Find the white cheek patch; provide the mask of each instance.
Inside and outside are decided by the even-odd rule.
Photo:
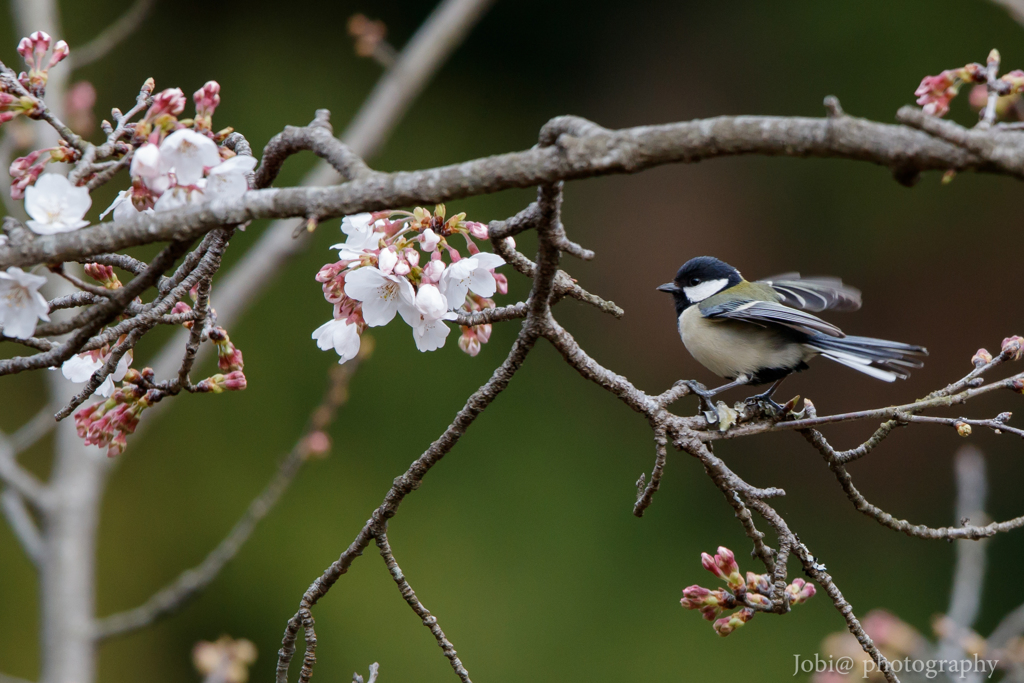
[[[724,289],[728,282],[728,279],[715,279],[690,287],[684,287],[683,291],[689,301],[693,303],[697,303],[710,297]]]

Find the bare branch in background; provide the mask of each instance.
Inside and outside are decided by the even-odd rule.
[[[130,8],[114,22],[89,42],[73,49],[69,58],[71,69],[78,69],[100,60],[137,30],[155,5],[157,0],[135,0]]]
[[[242,517],[214,550],[197,566],[184,572],[137,608],[97,620],[92,635],[97,641],[126,634],[147,626],[179,609],[209,586],[228,562],[234,558],[251,535],[257,525],[273,508],[290,485],[301,468],[312,457],[323,457],[330,445],[325,432],[333,422],[338,409],[348,400],[348,384],[359,363],[357,359],[332,369],[327,389],[321,402],[312,412],[305,430],[280,465],[275,476],[252,502]]]
[[[16,537],[19,541],[26,555],[36,568],[40,569],[43,559],[43,545],[39,530],[21,495],[12,489],[7,488],[0,492],[0,506]]]
[[[1011,17],[1019,24],[1024,25],[1024,0],[989,0],[994,4],[1001,7],[1006,10]]]

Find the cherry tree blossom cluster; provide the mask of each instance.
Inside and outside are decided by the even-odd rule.
[[[218,146],[233,130],[229,128],[216,133],[212,133],[212,116],[220,101],[220,85],[211,80],[193,94],[196,118],[182,121],[177,118],[184,110],[187,100],[179,88],[166,89],[153,97],[153,103],[141,121],[135,125],[135,137],[145,142],[134,151],[130,169],[132,185],[128,190],[122,191],[108,209],[101,214],[101,219],[112,211],[115,221],[143,211],[165,211],[220,198],[234,200],[248,190],[248,175],[255,169],[256,159],[250,156],[239,156],[225,146]]]
[[[935,76],[926,76],[914,93],[917,98],[917,104],[922,106],[924,112],[930,115],[940,117],[947,113],[952,99],[958,95],[962,86],[969,83],[984,84],[971,90],[972,105],[979,109],[985,105],[990,93],[997,97],[994,103],[997,113],[1006,114],[1024,90],[1024,70],[1013,70],[997,78],[995,76],[1000,60],[999,52],[993,49],[990,53],[986,65],[971,63],[959,68],[946,70]]]
[[[745,577],[741,574],[733,552],[726,547],[719,547],[715,556],[702,552],[702,564],[704,568],[726,583],[728,589],[708,589],[695,584],[684,589],[681,603],[684,608],[700,611],[704,618],[713,622],[713,629],[721,636],[727,636],[751,620],[757,611],[769,611],[772,607],[771,594],[772,585],[769,575],[747,572]],[[785,588],[785,598],[790,605],[804,603],[816,593],[815,587],[801,578],[796,578]],[[734,609],[731,614],[718,618],[719,614]]]
[[[188,101],[179,87],[156,92],[154,79],[144,82],[135,106],[126,113],[114,108],[110,114],[114,123],[102,121],[106,142],[93,146],[54,117],[44,100],[49,71],[69,55],[67,44],[39,31],[21,40],[18,49],[28,68],[18,75],[0,63],[0,125],[19,115],[52,125],[62,137],[56,146],[31,151],[10,164],[11,197],[24,200],[27,232],[42,235],[73,232],[89,225],[86,215],[92,207],[91,191],[111,180],[123,168],[130,172],[130,184],[100,216],[100,220],[112,212],[115,224],[139,213],[168,211],[203,202],[236,199],[247,191],[257,161],[247,152],[238,155],[228,139],[234,129],[213,130],[213,116],[220,102],[220,84],[210,80],[193,94],[195,117],[182,118]],[[174,278],[165,278],[166,282],[189,280],[189,286],[163,286],[152,303],[136,295],[71,356],[60,355],[51,367],[71,381],[87,386],[62,413],[68,416],[92,394],[104,399],[73,412],[78,434],[90,445],[106,448],[109,456],[122,453],[144,410],[164,398],[184,390],[196,393],[219,393],[246,388],[243,355],[216,320],[216,311],[209,306],[210,282],[217,265],[205,265],[202,276],[196,270],[202,258],[186,260]],[[2,335],[41,350],[54,349],[57,342],[46,337],[78,328],[88,321],[87,311],[69,322],[51,322],[52,310],[108,303],[123,286],[112,264],[84,263],[84,270],[99,286],[83,281],[59,263],[49,269],[79,288],[79,294],[48,302],[39,291],[47,282],[45,275],[12,267],[0,273],[0,323]],[[156,324],[180,324],[191,330],[189,349],[178,377],[158,383],[151,368],[131,370],[137,338]],[[197,347],[207,341],[216,347],[219,372],[194,384],[187,379]],[[96,91],[87,83],[76,86],[68,95],[68,110],[86,132]],[[146,266],[127,256],[105,255],[103,259],[138,276]],[[50,168],[51,163],[71,164],[70,173]],[[150,316],[141,326],[135,316]],[[191,297],[193,306],[181,299]]]
[[[334,318],[315,330],[312,335],[321,350],[335,349],[342,363],[355,357],[360,347],[360,336],[365,328],[386,325],[398,315],[411,327],[417,348],[424,352],[441,348],[450,332],[447,322],[458,319],[460,313],[471,313],[496,306],[491,298],[496,292],[507,293],[507,278],[493,271],[506,262],[500,256],[480,250],[473,239],[488,239],[488,228],[484,224],[465,220],[467,214],[461,213],[446,219],[445,205],[439,205],[431,212],[418,206],[412,212],[393,210],[347,216],[340,227],[347,240],[330,247],[338,250],[339,260],[322,266],[315,279],[321,283],[326,300],[334,306]],[[461,325],[460,348],[471,356],[476,356],[491,336],[491,324]],[[463,240],[468,255],[462,254],[453,242]]]

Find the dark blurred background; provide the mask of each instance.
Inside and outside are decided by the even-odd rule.
[[[402,507],[389,532],[397,558],[425,605],[435,613],[473,677],[486,681],[747,678],[789,680],[795,654],[809,655],[844,622],[823,594],[785,617],[761,616],[726,640],[678,603],[683,586],[713,583],[698,554],[726,544],[744,559],[750,544],[719,493],[692,458],[671,452],[661,492],[642,520],[631,515],[636,478],[653,464],[652,435],[642,419],[569,368],[542,342],[510,386]],[[864,291],[863,311],[830,317],[849,332],[927,345],[932,356],[910,380],[889,386],[825,361],[786,384],[782,394],[811,396],[822,413],[908,402],[966,373],[974,350],[1021,331],[1019,185],[1004,178],[965,174],[946,186],[934,172],[910,190],[895,183],[887,170],[856,161],[733,158],[570,184],[563,218],[572,237],[598,252],[594,262],[566,264],[583,286],[625,307],[621,322],[568,300],[556,312],[593,356],[648,391],[661,392],[679,378],[715,379],[685,353],[674,327],[671,301],[653,290],[691,256],[713,253],[754,279],[789,270],[841,276]],[[385,170],[428,167],[528,147],[547,118],[572,112],[612,128],[730,114],[823,115],[822,97],[834,93],[850,114],[890,122],[924,76],[1002,51],[1005,69],[1024,67],[1024,28],[983,0],[720,2],[499,0],[398,127],[373,166]],[[309,464],[279,506],[203,597],[157,626],[102,647],[100,680],[168,682],[197,679],[189,659],[194,642],[224,634],[251,639],[260,650],[252,679],[270,681],[284,625],[306,587],[347,546],[394,479],[431,442],[503,357],[518,326],[500,325],[478,358],[468,358],[453,343],[430,355],[416,352],[409,329],[400,323],[373,332],[377,351],[352,380],[350,401],[331,431],[336,447],[327,460]],[[313,277],[338,237],[338,220],[320,225],[314,248],[295,262],[230,335],[245,354],[249,388],[244,393],[180,398],[152,430],[130,444],[105,498],[98,565],[100,615],[133,607],[212,549],[265,484],[319,398],[335,354],[318,352],[309,333],[332,314]],[[76,74],[98,90],[97,115],[130,104],[144,78],[190,93],[211,78],[223,84],[215,127],[233,125],[258,149],[286,124],[306,124],[316,108],[329,107],[338,130],[352,116],[380,73],[377,63],[355,57],[344,23],[356,11],[387,22],[391,42],[400,47],[434,5],[430,0],[160,2],[140,31],[108,57]],[[720,444],[717,453],[753,484],[787,489],[777,508],[828,568],[859,614],[884,606],[923,631],[946,608],[955,547],[900,536],[854,511],[816,453],[795,433]],[[317,607],[318,680],[340,681],[378,660],[383,681],[449,681],[453,675],[430,634],[410,612],[372,547]],[[952,454],[963,442],[947,428],[923,426],[897,433],[851,471],[865,495],[897,516],[934,525],[953,523]],[[36,581],[6,525],[0,527],[0,670],[31,679],[38,675]],[[992,541],[990,578],[978,627],[984,633],[1024,598],[1018,567],[1024,557],[1020,533]],[[989,455],[993,517],[1022,514],[1020,444],[978,432],[970,439]],[[73,47],[89,39],[127,8],[124,0],[63,3],[65,37]],[[0,428],[13,429],[43,404],[43,376],[5,377],[0,395]],[[506,217],[531,201],[530,191],[514,191],[450,204],[477,221]],[[8,14],[0,15],[0,57],[14,64],[16,37]],[[988,417],[1015,405],[1012,395],[972,402],[969,413]],[[858,424],[829,431],[843,448],[862,441],[874,425]],[[314,159],[290,159],[277,185],[297,183]],[[22,459],[41,474],[48,468],[48,441]],[[233,240],[235,259],[265,226],[256,224]],[[976,117],[961,96],[949,116],[967,124]],[[96,192],[94,207],[101,210],[127,179]],[[136,367],[160,346],[155,335],[138,351]],[[523,279],[511,273],[511,296],[526,293]]]

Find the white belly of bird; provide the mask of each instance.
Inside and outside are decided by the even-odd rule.
[[[735,379],[742,375],[752,375],[760,370],[770,368],[791,368],[817,354],[770,328],[763,328],[753,324],[726,320],[710,320],[702,316],[696,305],[687,308],[679,317],[679,331],[685,347],[696,360],[718,376],[729,379]]]

